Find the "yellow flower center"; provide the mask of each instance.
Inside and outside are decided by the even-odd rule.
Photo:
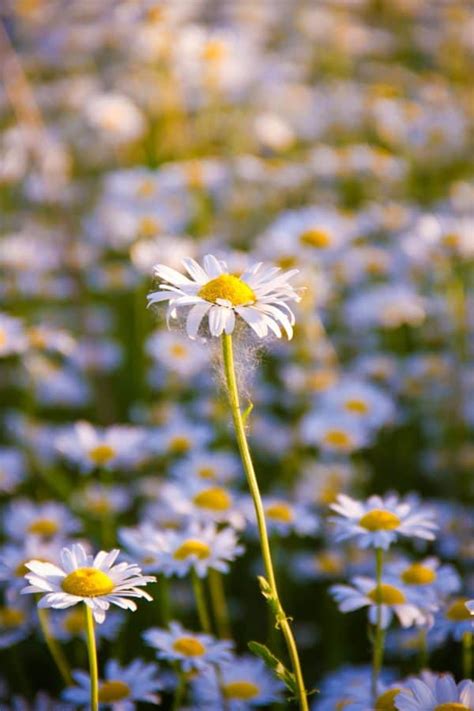
[[[350,699],[342,699],[336,703],[335,710],[336,711],[343,711],[346,707],[351,701]]]
[[[103,703],[109,703],[129,698],[131,691],[130,687],[125,682],[118,680],[108,680],[110,681],[105,681],[100,684],[99,693],[99,701]]]
[[[83,611],[80,607],[73,610],[67,614],[63,621],[63,627],[69,634],[74,635],[78,635],[82,633],[85,629],[85,621]]]
[[[440,704],[435,707],[434,711],[469,711],[469,707],[461,703],[457,702],[450,702],[446,703]]]
[[[189,439],[185,436],[175,436],[170,442],[169,448],[172,453],[179,454],[187,452],[189,450],[191,443]]]
[[[219,62],[226,56],[227,52],[227,48],[224,42],[217,40],[209,40],[204,46],[202,50],[202,59],[206,61],[211,63],[215,63]]]
[[[315,559],[317,564],[322,572],[329,574],[337,574],[341,572],[343,567],[342,561],[335,556],[328,553],[320,553]]]
[[[44,333],[38,328],[31,328],[28,334],[29,340],[31,345],[36,348],[42,349],[46,347],[47,341]]]
[[[337,374],[334,370],[330,369],[320,369],[310,374],[308,380],[308,384],[311,389],[318,391],[323,391],[327,389],[336,382],[338,378]]]
[[[116,452],[114,448],[107,444],[100,444],[89,450],[89,457],[92,462],[98,466],[104,465],[108,463],[112,459],[116,456]]]
[[[186,356],[188,352],[186,348],[183,345],[179,344],[173,344],[170,349],[170,354],[174,357],[180,359]]]
[[[461,597],[463,598],[458,598],[451,603],[446,612],[446,618],[453,621],[462,621],[472,619],[472,618],[465,604],[468,600],[468,598]]]
[[[396,711],[395,701],[395,697],[400,693],[401,689],[395,688],[396,689],[391,689],[385,692],[378,697],[375,702],[375,711]]]
[[[217,487],[211,487],[213,488],[205,489],[194,496],[193,501],[197,506],[215,511],[226,511],[231,507],[232,501],[231,496],[223,488]]]
[[[198,296],[207,301],[214,303],[219,299],[228,301],[234,306],[239,306],[253,303],[257,300],[255,294],[251,288],[237,276],[229,274],[224,274],[213,279],[203,286],[198,292]]]
[[[40,535],[46,537],[50,537],[57,533],[59,529],[57,522],[52,519],[45,518],[43,519],[38,519],[31,524],[28,528],[28,532],[34,534]]]
[[[155,184],[153,180],[149,179],[144,179],[136,189],[136,196],[146,198],[152,196],[154,193],[155,188]]]
[[[180,654],[189,657],[202,656],[206,651],[205,647],[198,639],[191,637],[181,637],[176,640],[173,644],[173,649]]]
[[[216,472],[214,468],[210,467],[201,467],[198,471],[198,476],[202,479],[215,479],[216,477]]]
[[[435,571],[424,565],[415,563],[406,568],[401,575],[403,582],[410,585],[427,585],[433,583],[436,579],[437,576]]]
[[[458,246],[460,241],[460,237],[458,234],[454,233],[447,233],[442,237],[442,241],[445,246],[449,247],[454,248]]]
[[[188,539],[178,547],[174,553],[174,558],[177,560],[184,560],[191,556],[195,556],[200,560],[204,560],[210,556],[211,550],[207,544],[197,539]]]
[[[229,699],[233,699],[248,700],[256,697],[260,693],[260,688],[255,684],[246,680],[236,681],[221,685],[224,698]]]
[[[389,530],[394,530],[401,524],[399,517],[392,512],[381,509],[373,509],[365,514],[359,521],[359,525],[370,531]]]
[[[315,228],[316,229],[309,229],[300,234],[299,240],[302,245],[311,247],[317,249],[324,249],[328,247],[332,244],[332,237],[327,231]]]
[[[156,235],[160,230],[160,226],[157,220],[152,217],[148,216],[143,216],[139,222],[138,229],[140,236],[145,237],[152,237]]]
[[[105,496],[88,502],[87,505],[88,510],[96,514],[100,515],[108,513],[112,509],[109,500]]]
[[[204,182],[204,178],[202,166],[198,161],[191,161],[185,168],[185,174],[188,184],[192,188],[201,188]]]
[[[97,568],[89,567],[84,567],[76,570],[68,574],[62,582],[61,586],[64,592],[73,595],[81,597],[95,597],[109,594],[114,590],[115,585],[112,579],[105,573]]]
[[[378,604],[397,605],[405,603],[406,599],[404,593],[394,586],[388,584],[382,583],[379,590],[375,586],[371,591],[367,593],[367,596],[374,602]]]
[[[9,628],[15,628],[20,626],[25,620],[25,613],[21,610],[16,608],[8,607],[0,607],[0,627]]]
[[[350,399],[345,402],[345,409],[351,413],[363,415],[368,413],[369,407],[367,403],[362,400],[354,398],[355,399]]]
[[[0,328],[0,347],[5,346],[7,342],[7,335],[5,331],[5,330]]]
[[[352,444],[352,439],[350,435],[346,432],[342,430],[336,429],[331,429],[326,432],[324,436],[324,442],[336,448],[344,449]]]
[[[269,505],[266,509],[266,513],[269,518],[282,523],[291,523],[294,517],[294,513],[289,505],[283,502],[280,502]]]

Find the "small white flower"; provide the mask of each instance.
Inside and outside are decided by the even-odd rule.
[[[98,623],[103,622],[111,603],[125,609],[136,610],[136,604],[128,598],[144,598],[150,601],[152,597],[139,588],[150,582],[154,582],[155,578],[151,576],[143,576],[139,567],[125,562],[114,565],[116,559],[120,552],[117,548],[109,552],[101,551],[94,557],[88,554],[81,544],[74,544],[71,549],[63,548],[60,554],[62,568],[51,563],[33,560],[25,564],[26,568],[31,571],[25,575],[29,585],[23,589],[21,593],[39,593],[43,595],[38,603],[39,607],[65,609],[83,601],[92,611],[95,619]]]
[[[280,268],[257,263],[239,276],[230,273],[226,263],[208,254],[203,260],[204,268],[191,258],[184,259],[182,263],[189,275],[188,277],[167,266],[160,264],[155,267],[155,275],[165,281],[159,285],[159,290],[148,295],[149,305],[163,301],[169,301],[167,319],[177,318],[179,308],[191,307],[187,317],[186,328],[189,337],[195,338],[203,319],[208,316],[209,329],[212,336],[221,336],[224,332],[229,334],[234,331],[237,315],[241,317],[254,331],[260,337],[266,337],[270,331],[280,338],[282,327],[290,340],[293,334],[294,315],[286,302],[300,300],[296,290],[287,282],[296,274],[297,270],[282,272]]]
[[[408,679],[404,684],[404,689],[395,697],[395,706],[400,711],[449,711],[449,709],[459,709],[459,711],[474,711],[474,681],[464,680],[457,684],[451,674],[437,674],[430,672],[423,672],[420,678]]]
[[[437,526],[433,519],[435,515],[430,511],[415,505],[407,500],[403,501],[396,495],[389,495],[384,498],[377,496],[371,496],[366,502],[361,502],[340,493],[336,502],[330,508],[339,515],[330,518],[330,522],[334,525],[335,537],[337,541],[347,540],[352,538],[357,539],[359,545],[364,548],[371,547],[381,548],[387,550],[394,541],[400,536],[430,540],[434,540]]]
[[[158,659],[165,659],[172,662],[179,662],[184,672],[207,669],[214,664],[221,664],[226,661],[230,661],[233,643],[229,641],[217,641],[212,636],[205,634],[199,634],[186,630],[179,622],[171,622],[168,630],[153,628],[146,631],[143,635],[144,641],[156,650]]]

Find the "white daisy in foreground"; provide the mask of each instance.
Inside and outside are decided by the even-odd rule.
[[[384,497],[372,496],[364,502],[357,501],[348,496],[341,494],[337,497],[337,502],[331,505],[331,509],[339,515],[329,518],[334,527],[336,541],[351,539],[356,539],[359,545],[364,548],[373,547],[387,550],[391,544],[401,536],[430,540],[434,540],[436,531],[438,527],[434,520],[434,513],[429,510],[421,508],[418,503],[400,500],[398,496],[393,494]]]
[[[148,299],[149,305],[163,301],[169,301],[167,319],[177,318],[179,307],[191,307],[187,317],[186,328],[189,337],[195,338],[204,317],[208,316],[209,330],[212,336],[221,336],[223,332],[230,334],[234,331],[237,315],[241,317],[254,331],[260,337],[265,337],[271,330],[277,337],[281,337],[281,326],[290,340],[293,334],[294,314],[286,303],[300,300],[299,295],[288,281],[297,274],[297,270],[282,272],[280,268],[257,263],[240,275],[230,273],[226,263],[211,255],[204,256],[202,268],[195,260],[188,258],[181,260],[189,277],[165,265],[160,264],[155,267],[155,275],[165,283],[159,283],[159,290],[149,294]]]
[[[38,604],[39,607],[65,609],[83,601],[92,612],[97,623],[102,623],[111,604],[115,604],[123,609],[136,610],[136,604],[128,598],[144,598],[151,601],[151,596],[139,588],[157,580],[152,576],[142,576],[139,566],[123,562],[113,565],[120,552],[117,548],[109,552],[101,551],[94,557],[88,554],[81,544],[74,544],[71,549],[63,548],[60,553],[61,567],[51,563],[33,560],[25,564],[29,571],[25,576],[29,584],[21,593],[38,593],[43,594]]]
[[[420,678],[413,678],[404,682],[404,689],[395,697],[395,707],[400,711],[474,711],[474,682],[467,680],[462,681],[457,684],[451,674],[437,674],[429,672],[423,672]]]

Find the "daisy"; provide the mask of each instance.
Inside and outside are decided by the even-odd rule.
[[[155,275],[165,281],[158,286],[160,290],[152,293],[148,297],[149,305],[163,301],[169,301],[167,319],[177,318],[179,307],[191,307],[187,317],[186,328],[189,338],[195,338],[204,317],[208,316],[209,330],[212,336],[218,337],[224,333],[231,334],[234,330],[236,322],[236,315],[241,317],[259,337],[265,337],[271,330],[277,337],[281,337],[281,326],[290,340],[293,334],[294,315],[286,303],[290,301],[299,301],[300,297],[289,282],[298,270],[283,272],[278,268],[257,263],[240,275],[230,274],[226,263],[211,255],[206,255],[203,260],[204,268],[192,259],[188,258],[182,262],[190,277],[184,275],[169,267],[160,264],[155,267]]]
[[[377,496],[371,496],[366,502],[361,502],[341,493],[337,499],[337,503],[332,504],[330,508],[338,514],[329,519],[334,526],[335,537],[336,541],[340,541],[354,538],[362,548],[370,547],[381,548],[387,550],[394,541],[401,536],[430,540],[434,540],[437,526],[433,519],[434,515],[430,510],[424,509],[407,500],[403,501],[396,494],[390,494],[384,498]]]
[[[5,513],[5,532],[14,540],[22,540],[28,535],[34,535],[44,538],[51,538],[55,536],[67,536],[77,531],[80,527],[79,522],[72,516],[70,511],[67,507],[53,501],[35,504],[25,499],[18,499],[10,504]]]
[[[324,677],[320,685],[320,692],[312,707],[313,711],[333,711],[340,709],[351,711],[372,711],[371,667],[365,666],[357,666],[345,665],[335,671],[331,672]],[[378,695],[375,706],[376,711],[388,710],[395,707],[388,705],[388,701],[395,695],[394,687],[398,693],[399,688],[392,686],[394,675],[391,670],[382,669],[378,685]]]
[[[0,447],[0,492],[5,493],[12,493],[25,478],[26,463],[23,453],[16,449],[8,447]]]
[[[461,596],[451,598],[447,601],[439,615],[435,618],[434,633],[444,639],[451,637],[458,641],[462,641],[465,634],[471,634],[474,630],[474,620],[471,612],[472,602],[467,597]]]
[[[245,516],[240,502],[241,497],[228,487],[197,480],[193,480],[180,484],[164,484],[161,490],[160,497],[161,501],[166,504],[169,509],[177,512],[186,520],[198,521],[204,523],[211,521],[230,525],[239,530],[243,529],[245,525]]]
[[[294,534],[301,536],[305,536],[314,535],[319,526],[317,518],[310,504],[303,502],[291,501],[283,497],[272,497],[268,496],[263,498],[263,502],[268,529],[271,534],[276,534],[280,536],[287,536]],[[246,515],[255,532],[257,528],[255,516],[255,510],[253,504],[252,499],[248,496],[245,506]]]
[[[16,598],[21,589],[24,585],[24,577],[28,570],[26,564],[33,560],[38,560],[52,563],[57,560],[64,542],[57,538],[50,539],[46,539],[30,535],[20,542],[9,543],[0,548],[0,581],[4,581],[7,586],[6,592],[7,598],[12,600]]]
[[[34,628],[34,619],[31,613],[32,611],[29,606],[25,604],[25,599],[10,603],[6,602],[0,606],[0,649],[8,649],[22,640],[28,637]]]
[[[330,454],[349,454],[367,446],[369,441],[369,433],[367,429],[361,422],[346,414],[327,412],[321,413],[319,409],[308,413],[303,419],[300,426],[301,438],[307,445],[320,447],[321,451]]]
[[[341,612],[345,613],[365,607],[369,608],[369,620],[374,626],[377,622],[377,616],[379,607],[381,612],[381,624],[383,630],[391,623],[394,613],[398,618],[402,627],[418,626],[425,625],[427,621],[427,612],[419,606],[417,599],[413,600],[409,590],[400,586],[395,586],[382,580],[379,595],[376,580],[368,577],[356,576],[351,581],[354,586],[344,585],[335,585],[330,588],[331,593],[338,604]],[[431,614],[435,607],[430,608]]]
[[[181,482],[198,481],[205,481],[222,485],[242,477],[242,469],[240,461],[233,453],[225,451],[217,451],[202,450],[192,452],[189,456],[175,463],[171,469],[171,473],[176,480]]]
[[[395,704],[397,711],[447,711],[451,709],[461,711],[474,711],[474,682],[467,680],[462,681],[457,684],[451,674],[437,674],[430,672],[423,672],[419,678],[408,679],[404,684],[404,689],[395,697]]]
[[[27,341],[22,322],[18,319],[12,317],[5,313],[0,312],[0,358],[20,353],[26,349],[27,345]]]
[[[264,706],[282,701],[283,683],[270,674],[261,660],[247,656],[242,656],[223,663],[219,667],[218,674],[214,668],[208,668],[196,677],[192,684],[192,693],[196,708],[208,711],[220,711],[223,707],[223,699],[225,708],[229,711],[244,711],[256,706]]]
[[[106,663],[104,677],[99,683],[99,704],[103,704],[115,711],[134,711],[137,707],[135,702],[144,702],[156,705],[160,703],[160,697],[156,692],[163,688],[162,682],[158,677],[158,667],[154,664],[148,664],[138,659],[123,667],[116,660],[110,660]],[[66,689],[63,693],[64,700],[81,706],[89,704],[90,694],[90,676],[83,671],[75,671],[72,676],[78,685]]]
[[[459,591],[461,587],[461,579],[457,571],[452,565],[440,563],[439,559],[432,557],[416,562],[401,556],[398,560],[391,561],[386,565],[385,572],[386,577],[390,578],[419,590],[422,595],[426,595],[436,599],[444,599],[450,595]]]
[[[373,384],[355,379],[353,375],[351,378],[341,380],[331,388],[325,391],[320,399],[320,403],[323,408],[352,417],[369,426],[379,428],[394,420],[395,410],[392,400],[379,388]]]
[[[143,576],[139,567],[124,562],[114,565],[116,559],[120,552],[117,548],[109,552],[101,551],[94,557],[87,554],[82,544],[74,544],[71,549],[63,548],[60,554],[61,567],[56,565],[35,560],[26,563],[27,573],[25,577],[29,584],[21,593],[42,593],[38,607],[65,609],[83,601],[92,612],[96,621],[102,623],[111,604],[115,604],[123,609],[136,610],[136,604],[128,598],[144,598],[151,601],[151,596],[139,588],[156,580],[151,576]]]
[[[171,662],[178,662],[184,672],[203,670],[214,664],[221,665],[224,661],[231,661],[231,652],[233,644],[231,641],[217,641],[212,636],[205,634],[198,634],[187,630],[178,622],[172,621],[168,630],[152,628],[143,633],[144,641],[156,650],[158,659],[165,659]]]

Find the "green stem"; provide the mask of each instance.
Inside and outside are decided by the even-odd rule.
[[[51,634],[49,622],[49,614],[47,609],[38,607],[37,612],[43,636],[52,657],[58,669],[65,684],[69,686],[73,684],[73,682],[70,670],[69,665],[58,642]]]
[[[264,510],[258,483],[251,456],[246,436],[244,423],[241,410],[234,362],[232,338],[231,334],[223,334],[222,339],[223,357],[224,367],[229,399],[237,441],[248,484],[253,501],[258,527],[261,550],[267,581],[277,608],[276,616],[278,625],[282,631],[290,658],[298,690],[298,698],[301,711],[308,711],[307,693],[305,687],[297,648],[290,625],[279,598],[277,585],[273,566]]]
[[[204,588],[201,580],[193,567],[191,575],[192,583],[200,625],[204,632],[210,634],[212,633],[210,619],[206,601]]]
[[[383,663],[384,645],[384,641],[385,633],[382,627],[382,591],[381,587],[382,583],[383,561],[383,549],[379,548],[375,549],[376,561],[376,600],[377,604],[376,613],[376,624],[373,645],[372,691],[373,699],[377,699],[378,689],[378,681]]]
[[[99,707],[99,698],[98,669],[97,654],[93,614],[90,608],[85,604],[86,627],[87,639],[87,645],[89,660],[91,697],[90,695],[90,707],[91,711],[98,711]]]
[[[161,616],[163,626],[167,627],[171,619],[170,585],[169,579],[163,575],[158,575],[158,588],[160,604]]]
[[[231,639],[232,635],[230,629],[230,622],[229,615],[225,593],[223,577],[219,571],[210,569],[208,580],[213,611],[219,637],[226,639]]]
[[[178,678],[178,683],[176,688],[172,706],[172,711],[180,711],[180,709],[184,700],[186,689],[186,675],[181,669],[177,669],[176,671]]]
[[[426,628],[421,628],[419,638],[420,644],[419,657],[420,671],[428,668],[429,664],[429,653],[427,639],[427,632]]]
[[[463,675],[464,679],[471,679],[473,668],[473,632],[465,632],[462,639],[463,647]]]

